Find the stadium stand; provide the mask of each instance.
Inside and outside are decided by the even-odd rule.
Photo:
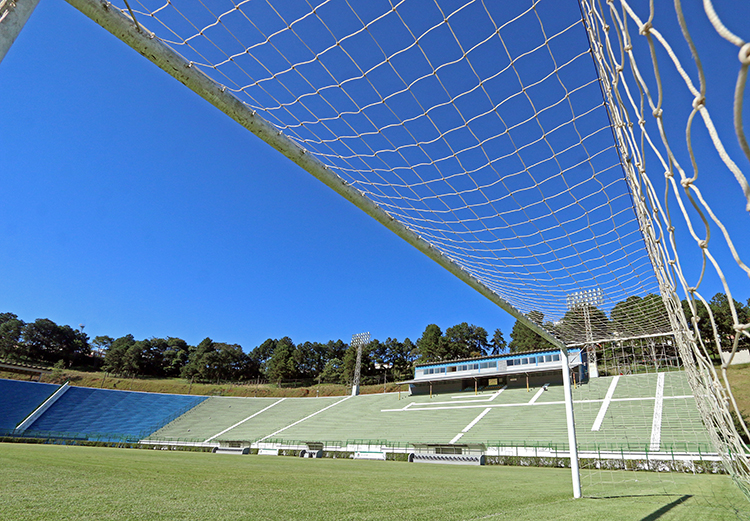
[[[26,433],[30,436],[45,436],[52,435],[65,438],[83,438],[107,441],[136,441],[148,435],[191,409],[206,399],[206,397],[121,391],[75,387],[71,387],[58,401],[30,426]]]
[[[58,389],[58,385],[25,381],[0,379],[0,434],[7,434],[13,431],[17,425],[21,422]]]
[[[334,451],[377,455],[381,459],[386,452],[411,452],[419,443],[457,447],[473,445],[486,447],[485,454],[512,454],[566,451],[567,443],[561,386],[542,384],[528,389],[505,387],[477,392],[457,392],[431,396],[399,393],[311,398],[250,398],[185,396],[72,387],[28,428],[24,436],[111,441],[138,441],[159,445],[183,444],[224,448],[242,452],[250,446],[259,453],[277,453],[281,450]],[[710,446],[683,371],[596,378],[573,389],[580,449],[594,453],[633,452],[659,453],[676,459],[681,453],[705,455]],[[0,379],[0,429],[9,433],[59,386]]]
[[[562,386],[539,386],[532,389],[510,388],[429,396],[392,393],[349,397],[303,398],[246,398],[212,397],[149,437],[151,442],[225,445],[241,442],[259,448],[293,447],[305,448],[312,441],[350,451],[381,450],[380,445],[393,447],[424,443],[455,444],[481,444],[487,447],[547,447],[565,450],[567,443]],[[648,448],[655,441],[653,425],[657,374],[621,376],[613,387],[613,377],[597,378],[573,390],[577,411],[579,443],[584,450],[620,448]],[[705,452],[709,445],[683,372],[665,373],[666,390],[660,424],[659,451]],[[604,405],[611,386],[612,392],[609,401]],[[628,422],[616,421],[624,415]]]

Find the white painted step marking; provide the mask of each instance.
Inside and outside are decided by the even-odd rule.
[[[272,437],[279,433],[300,423],[320,413],[353,397],[353,394],[345,398],[330,405],[311,414],[306,417],[301,419],[258,440],[259,442]]]
[[[453,444],[457,441],[467,432],[481,420],[492,408],[487,408],[482,412],[473,420],[456,436],[448,443]]]
[[[280,403],[287,398],[282,398],[263,409],[240,421],[228,428],[209,438],[204,441],[205,444],[240,425],[264,412],[274,406]]]
[[[617,385],[621,375],[616,375],[613,379],[609,387],[605,397],[591,430],[594,431],[599,431],[602,423],[612,399],[614,393]]]
[[[660,438],[662,419],[664,392],[665,373],[659,373],[658,375],[654,410],[651,435],[650,450],[653,451],[658,451],[660,447]]]

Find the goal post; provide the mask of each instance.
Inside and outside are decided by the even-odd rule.
[[[67,0],[70,4],[126,43],[166,72],[208,101],[220,110],[311,174],[411,245],[507,312],[517,320],[560,349],[564,361],[568,360],[566,345],[546,329],[513,306],[449,257],[387,213],[370,199],[334,173],[330,168],[238,99],[222,85],[216,82],[161,41],[147,29],[119,10],[97,0]],[[565,406],[574,498],[581,498],[581,490],[570,374],[567,364],[562,363],[563,376]],[[353,394],[358,393],[358,385],[351,390]]]
[[[40,0],[0,0],[0,34],[0,62],[2,62],[10,48],[38,4]]]

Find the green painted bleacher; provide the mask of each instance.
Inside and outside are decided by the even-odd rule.
[[[303,398],[211,398],[154,434],[151,439],[231,441],[254,442],[268,438],[278,441],[318,441],[344,444],[351,440],[383,440],[395,444],[418,443],[484,443],[490,445],[556,445],[563,449],[568,442],[562,386],[551,386],[546,390],[521,388],[475,392],[411,396],[395,393],[349,397]],[[573,389],[579,448],[593,451],[598,447],[622,446],[647,449],[651,442],[658,376],[654,374],[620,376],[610,403],[605,407],[599,430],[592,431],[614,377],[602,377]],[[663,450],[680,446],[692,451],[708,448],[708,440],[683,372],[665,373],[660,443]]]
[[[319,398],[288,398],[249,421],[223,434],[219,439],[232,440],[257,440],[272,435],[277,431],[290,425],[343,399],[343,397],[323,397]],[[319,414],[327,416],[328,410]],[[280,437],[285,434],[282,433],[275,437]]]
[[[257,398],[209,397],[204,402],[151,435],[148,439],[164,439],[198,441],[202,442],[279,400],[279,398]]]
[[[424,397],[420,397],[415,400],[408,399],[398,400],[398,394],[384,394],[354,397],[333,407],[324,413],[316,416],[281,433],[276,437],[291,439],[312,439],[328,441],[335,440],[345,441],[355,439],[380,439],[398,442],[421,442],[448,443],[456,434],[456,428],[461,429],[476,416],[476,412],[471,410],[401,411],[381,411],[391,409],[402,408],[412,401],[417,403],[424,402]]]

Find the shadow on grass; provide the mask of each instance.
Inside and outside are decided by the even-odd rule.
[[[660,518],[665,514],[677,506],[683,503],[692,497],[691,495],[683,495],[674,501],[665,505],[642,519],[642,521],[654,521]]]
[[[691,495],[682,495],[673,501],[667,504],[645,517],[643,517],[641,521],[654,521],[659,519],[665,514],[677,506],[685,502],[693,496]],[[605,496],[593,496],[589,499],[612,499],[644,497],[670,497],[674,494],[623,494],[625,495]]]

